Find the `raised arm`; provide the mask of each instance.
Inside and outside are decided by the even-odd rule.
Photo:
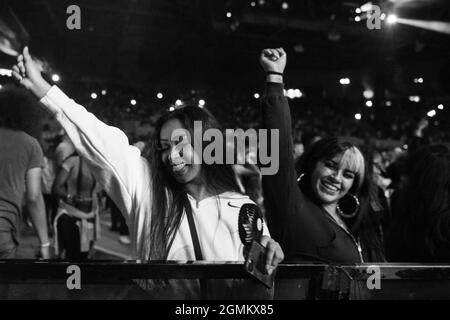
[[[67,133],[79,155],[86,159],[96,179],[105,190],[115,201],[122,213],[129,214],[133,213],[134,204],[139,202],[139,191],[149,187],[149,181],[148,164],[141,156],[138,148],[129,145],[128,139],[124,133],[117,128],[108,126],[64,94],[60,89],[55,86],[51,87],[42,77],[39,68],[32,59],[26,47],[18,59],[18,64],[13,67],[13,75],[22,85],[33,93],[42,103],[45,108],[55,116],[56,120],[60,123]]]
[[[267,210],[269,214],[268,219],[271,226],[272,236],[279,241],[283,241],[283,232],[287,223],[287,217],[294,208],[293,201],[293,194],[299,190],[296,184],[296,177],[293,154],[293,148],[291,124],[291,118],[289,106],[283,90],[283,74],[286,64],[286,54],[282,48],[277,49],[266,49],[262,51],[260,58],[261,65],[266,73],[266,91],[262,101],[263,128],[268,129],[275,129],[279,130],[279,169],[277,173],[273,175],[263,175],[262,181],[263,185],[265,204]]]

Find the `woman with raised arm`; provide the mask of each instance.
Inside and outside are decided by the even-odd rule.
[[[279,129],[279,170],[276,174],[263,176],[264,199],[273,237],[278,240],[284,249],[287,260],[313,260],[336,263],[351,263],[367,261],[383,261],[382,246],[367,217],[368,195],[368,181],[365,160],[359,149],[351,143],[337,138],[324,138],[313,144],[303,157],[301,168],[302,175],[297,179],[294,163],[290,109],[283,91],[283,74],[286,64],[286,54],[282,48],[262,50],[260,62],[266,74],[266,91],[263,101],[263,127],[267,129]]]
[[[13,68],[13,75],[23,86],[30,90],[55,117],[65,130],[72,141],[79,155],[85,159],[97,181],[115,202],[126,219],[130,229],[134,253],[141,260],[182,260],[243,261],[243,246],[238,235],[238,213],[243,204],[252,202],[248,197],[240,194],[230,165],[200,164],[197,160],[200,156],[189,142],[181,147],[178,138],[186,138],[177,134],[174,141],[174,132],[183,132],[194,137],[194,121],[201,121],[203,130],[219,127],[213,116],[203,109],[194,107],[187,107],[161,117],[147,153],[145,157],[141,156],[140,149],[130,145],[125,134],[117,128],[106,125],[68,97],[56,86],[51,87],[42,77],[38,68],[29,55],[28,48],[24,48],[23,54],[18,57],[18,63]],[[261,242],[266,248],[266,271],[270,273],[284,257],[279,244],[269,237],[267,231]]]

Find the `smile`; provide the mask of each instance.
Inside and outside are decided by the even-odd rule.
[[[186,164],[185,163],[182,163],[178,164],[172,164],[172,168],[173,172],[178,173],[176,172],[181,172],[186,166]]]
[[[327,190],[332,192],[336,192],[340,191],[340,188],[337,186],[329,182],[325,181],[321,181],[321,185]]]

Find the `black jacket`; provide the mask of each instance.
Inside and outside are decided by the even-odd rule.
[[[296,173],[294,164],[290,109],[286,98],[283,93],[283,84],[267,83],[266,93],[263,99],[263,129],[279,129],[279,171],[274,175],[264,175],[262,179],[267,216],[272,236],[279,242],[285,253],[286,261],[320,261],[332,263],[354,263],[363,262],[360,246],[355,238],[336,223],[332,217],[322,208],[315,204],[303,194],[297,184]]]

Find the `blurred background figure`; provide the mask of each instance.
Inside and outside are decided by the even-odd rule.
[[[50,255],[50,244],[47,231],[46,211],[41,188],[41,181],[42,169],[45,165],[42,150],[37,140],[25,132],[36,126],[36,115],[33,110],[35,102],[29,99],[28,93],[24,90],[15,88],[4,88],[0,93],[0,218],[0,259],[15,258],[21,229],[22,205],[24,201],[27,212],[39,239],[38,257],[49,259]]]

